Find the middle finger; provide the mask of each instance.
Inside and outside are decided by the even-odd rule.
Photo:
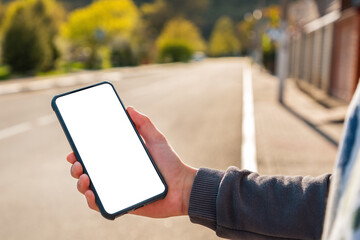
[[[83,174],[83,169],[81,164],[77,161],[71,166],[71,176],[77,179]]]

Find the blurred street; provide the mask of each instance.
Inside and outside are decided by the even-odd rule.
[[[22,80],[14,82],[20,86],[27,86],[20,93],[3,94],[0,98],[0,239],[217,239],[214,232],[198,225],[191,224],[187,216],[158,220],[128,215],[123,216],[112,222],[104,219],[101,215],[88,209],[85,199],[77,192],[75,179],[71,178],[65,157],[71,150],[50,106],[50,101],[54,95],[100,81],[108,80],[113,83],[126,106],[133,106],[150,117],[159,129],[164,133],[175,150],[184,162],[195,167],[206,167],[224,170],[231,165],[241,168],[242,110],[242,77],[243,69],[252,67],[253,81],[257,161],[259,174],[311,175],[315,176],[332,171],[343,125],[341,121],[346,110],[346,106],[329,109],[318,104],[307,95],[294,86],[293,82],[287,82],[285,93],[285,105],[281,105],[276,101],[278,80],[247,59],[239,58],[222,58],[184,64],[168,64],[114,69],[98,72],[88,72],[82,77],[77,74],[45,80],[34,80],[32,86]],[[8,87],[11,81],[0,83],[0,92]],[[33,92],[30,87],[43,84]],[[52,81],[58,83],[46,87]],[[73,78],[83,78],[75,82]]]

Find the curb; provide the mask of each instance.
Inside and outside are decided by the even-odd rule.
[[[128,72],[129,70],[133,71],[136,69],[154,69],[165,66],[174,67],[185,63],[167,63],[165,64],[149,64],[141,65],[133,67],[117,67],[108,69],[98,70],[85,70],[80,72],[54,76],[45,77],[26,77],[17,79],[13,79],[2,81],[0,81],[0,96],[25,92],[29,92],[36,91],[45,90],[58,87],[69,87],[77,85],[94,83],[104,81],[118,81],[123,78],[123,74]]]
[[[108,80],[115,77],[120,80],[123,74],[117,69],[112,69],[111,71],[107,70],[93,72],[91,71],[85,71],[78,73],[74,73],[65,75],[50,77],[34,77],[18,79],[9,80],[5,82],[0,83],[0,96],[25,92],[30,92],[50,89],[60,87],[68,87],[76,85],[85,84],[102,81]]]
[[[326,108],[331,108],[345,106],[350,104],[329,95],[326,92],[315,87],[309,83],[293,78],[291,78],[300,90],[307,94],[311,97],[317,102],[321,105],[322,105]]]

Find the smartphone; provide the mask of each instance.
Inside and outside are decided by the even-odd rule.
[[[167,186],[129,115],[112,84],[108,82],[103,82],[55,96],[52,100],[51,105],[75,154],[78,161],[82,164],[84,171],[90,178],[90,187],[93,191],[102,216],[112,220],[121,215],[165,197],[167,192]]]

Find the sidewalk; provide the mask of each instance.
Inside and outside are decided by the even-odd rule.
[[[256,135],[257,155],[258,171],[262,174],[310,175],[317,176],[326,173],[331,172],[336,159],[337,149],[337,145],[340,141],[342,132],[343,125],[342,121],[345,116],[347,106],[341,106],[330,108],[326,108],[318,103],[296,87],[294,82],[289,80],[286,82],[285,91],[284,106],[277,101],[278,86],[278,82],[277,78],[267,73],[258,66],[253,65],[253,82]]]

